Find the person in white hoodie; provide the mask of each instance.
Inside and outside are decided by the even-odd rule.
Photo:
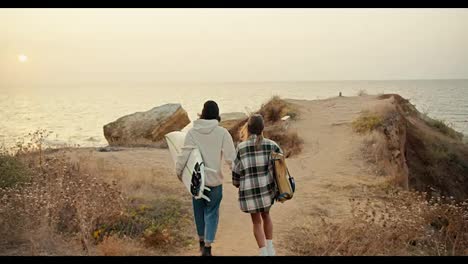
[[[236,154],[233,140],[229,132],[224,128],[219,125],[220,119],[218,106],[215,101],[208,100],[204,105],[200,118],[194,121],[193,127],[187,133],[184,144],[184,153],[178,157],[176,164],[176,173],[180,180],[183,169],[187,161],[190,148],[196,147],[200,150],[205,166],[205,185],[211,189],[203,193],[210,199],[210,203],[204,199],[192,199],[195,220],[197,231],[199,238],[200,250],[203,256],[211,256],[211,245],[214,241],[217,229],[219,218],[219,209],[222,198],[223,185],[222,158],[232,169],[232,163]]]

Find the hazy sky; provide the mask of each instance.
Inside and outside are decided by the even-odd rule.
[[[446,78],[468,78],[468,9],[193,9],[0,9],[0,86],[64,83],[103,82],[216,81],[278,81],[301,80],[429,79]],[[21,64],[18,58],[21,53],[29,59]]]

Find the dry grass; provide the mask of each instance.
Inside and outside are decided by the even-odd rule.
[[[289,247],[292,252],[299,255],[330,255],[349,256],[368,255],[372,256],[381,255],[468,255],[468,203],[456,203],[451,199],[435,198],[428,201],[427,196],[423,193],[401,192],[395,189],[387,190],[387,194],[379,194],[380,199],[369,198],[362,200],[351,200],[352,208],[352,217],[340,223],[333,223],[323,219],[295,229],[290,236],[291,242]]]
[[[383,134],[378,131],[372,131],[363,139],[363,143],[360,148],[360,152],[366,162],[370,165],[369,169],[374,171],[371,175],[385,176],[387,175],[386,168],[386,161],[390,159],[391,153],[388,148],[385,137]]]
[[[110,182],[100,175],[100,171],[88,167],[84,160],[72,161],[67,154],[71,150],[45,151],[42,147],[42,138],[33,138],[32,142],[4,154],[9,158],[17,160],[32,174],[30,180],[22,184],[0,189],[0,235],[3,239],[0,245],[0,255],[110,255],[115,253],[119,255],[135,255],[162,254],[186,245],[187,240],[191,238],[187,229],[189,225],[187,207],[174,198],[153,201],[129,199],[123,195],[121,186],[115,181]]]
[[[149,202],[141,199],[130,199],[126,212],[113,222],[109,224],[104,224],[98,227],[93,234],[96,241],[102,241],[105,237],[112,236],[125,237],[139,240],[144,247],[155,249],[163,253],[167,253],[176,248],[184,248],[193,238],[188,229],[192,227],[192,219],[188,208],[182,205],[180,201],[173,197],[168,197],[163,199],[157,199]]]
[[[153,251],[149,250],[140,242],[126,237],[112,236],[108,236],[103,239],[103,241],[97,245],[97,255],[110,256],[147,256],[154,255]]]
[[[42,243],[43,238],[52,234],[66,237],[73,237],[81,243],[83,251],[74,253],[79,254],[89,254],[91,245],[93,240],[91,235],[93,230],[101,223],[109,221],[122,213],[122,203],[123,199],[115,186],[105,183],[93,176],[81,170],[79,166],[68,163],[65,159],[55,158],[47,158],[42,162],[31,168],[34,174],[31,181],[20,188],[4,188],[0,190],[0,213],[2,221],[0,233],[6,238],[14,240],[18,238],[27,238],[32,244],[36,244],[40,252],[54,251],[54,249],[47,247],[48,243]]]

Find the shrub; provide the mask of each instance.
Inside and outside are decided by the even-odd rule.
[[[368,112],[365,112],[355,120],[352,123],[352,127],[355,132],[360,133],[367,133],[372,131],[378,127],[381,126],[383,121],[382,118],[374,114],[372,114]]]
[[[362,89],[358,91],[358,96],[364,96],[368,95],[367,91],[363,89]]]
[[[302,150],[304,141],[299,136],[296,132],[288,131],[286,123],[282,123],[281,118],[288,114],[292,120],[299,118],[298,117],[298,110],[290,104],[276,96],[261,106],[260,110],[256,112],[262,115],[264,118],[265,123],[264,136],[278,143],[287,157],[299,154]],[[247,139],[247,123],[248,119],[242,121],[233,129],[230,132],[233,137],[234,142],[243,141]]]
[[[0,154],[0,188],[11,188],[29,182],[31,177],[31,173],[29,169],[19,158],[6,154]]]
[[[255,113],[261,114],[264,118],[266,124],[271,124],[280,121],[283,116],[289,115],[293,118],[297,118],[298,111],[290,104],[283,100],[278,96],[273,96],[268,102],[262,105],[260,109]]]

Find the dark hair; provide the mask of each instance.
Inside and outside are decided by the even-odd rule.
[[[215,120],[221,121],[219,114],[219,109],[217,103],[214,101],[210,100],[205,102],[203,108],[200,118],[203,119],[210,120],[217,119]]]
[[[264,121],[262,115],[258,114],[255,114],[250,117],[248,121],[247,128],[249,135],[255,134],[257,137],[255,144],[256,151],[257,150],[259,150],[260,144],[263,139]]]
[[[263,131],[264,127],[264,121],[262,115],[258,114],[255,114],[251,116],[248,121],[248,131],[250,134],[261,135]]]

